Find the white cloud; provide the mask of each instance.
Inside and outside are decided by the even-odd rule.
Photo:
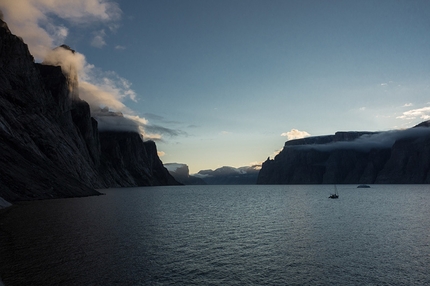
[[[411,103],[407,103],[402,106],[404,107],[409,107],[414,105]]]
[[[403,113],[402,115],[397,117],[399,119],[411,120],[413,119],[420,118],[424,120],[429,120],[430,118],[430,107],[422,107],[424,108],[415,109],[404,112]]]
[[[106,45],[104,38],[106,35],[105,31],[103,30],[101,30],[93,34],[95,35],[92,41],[91,42],[91,46],[98,48],[101,48]]]
[[[287,137],[288,140],[299,139],[304,138],[310,136],[310,134],[308,132],[304,131],[300,131],[296,129],[292,129],[291,131],[287,132],[281,134],[281,136],[283,136]]]
[[[37,60],[43,60],[48,52],[56,45],[63,43],[68,34],[68,29],[53,19],[56,17],[66,21],[71,24],[87,24],[97,22],[106,23],[109,27],[115,26],[115,22],[121,18],[121,11],[118,6],[118,4],[111,1],[89,0],[34,0],[30,1],[20,0],[1,0],[0,7],[4,15],[4,19],[13,33],[23,38],[24,42],[28,45],[31,53]]]
[[[263,162],[261,161],[256,161],[249,163],[249,165],[247,166],[254,168],[256,170],[260,170],[262,167]]]
[[[72,53],[71,51],[62,48],[58,48],[49,52],[43,63],[61,66],[64,73],[69,74],[73,72],[77,73],[77,77],[79,81],[79,97],[89,103],[92,108],[108,107],[112,110],[119,111],[126,113],[132,113],[132,111],[125,106],[122,101],[128,98],[136,102],[136,94],[131,88],[131,83],[114,72],[105,72],[87,63],[84,55],[77,52]]]
[[[119,50],[124,50],[127,48],[124,46],[118,45],[114,47],[116,48],[114,49]]]

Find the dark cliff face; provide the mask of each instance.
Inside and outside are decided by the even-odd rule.
[[[11,34],[5,23],[0,21],[0,145],[0,195],[8,200],[61,197],[80,195],[92,195],[97,193],[92,187],[104,186],[97,178],[97,173],[93,165],[86,156],[76,128],[73,124],[68,97],[67,81],[60,68],[54,67],[44,68],[34,63],[33,58],[29,53],[26,45],[17,37]],[[46,85],[47,81],[44,77],[48,73],[52,75],[56,86],[55,90],[50,86]]]
[[[77,82],[65,76],[59,67],[36,64],[22,40],[12,34],[5,23],[0,20],[0,196],[9,201],[33,199],[80,196],[99,194],[93,189],[114,186],[168,184],[173,182],[162,178],[163,169],[158,168],[155,156],[157,157],[154,143],[141,143],[146,146],[147,159],[152,161],[140,180],[138,174],[133,175],[134,181],[118,180],[111,186],[112,179],[101,175],[101,168],[107,166],[109,156],[101,153],[100,141],[96,120],[91,117],[89,106],[76,95]],[[116,167],[117,172],[122,172]]]
[[[152,141],[143,142],[139,134],[132,132],[119,132],[107,131],[100,134],[101,149],[102,153],[100,171],[101,176],[108,185],[117,187],[124,186],[148,186],[171,185],[180,185],[169,173],[162,163],[157,154],[156,144]]]
[[[429,122],[424,122],[409,130],[404,131],[380,133],[360,132],[344,132],[333,135],[294,140],[287,142],[283,150],[272,160],[264,162],[257,181],[258,184],[375,184],[387,184],[402,183],[406,184],[425,183],[430,183],[430,135]]]

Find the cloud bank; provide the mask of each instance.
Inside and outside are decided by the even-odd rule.
[[[389,131],[372,134],[363,135],[356,139],[352,141],[340,141],[324,144],[316,144],[302,145],[290,146],[287,148],[309,148],[322,151],[331,151],[337,149],[351,149],[366,152],[370,151],[372,149],[378,149],[391,148],[396,141],[398,140],[415,138],[419,137],[430,136],[430,128],[426,127],[416,127],[411,129]]]
[[[418,118],[425,120],[429,120],[430,118],[430,107],[423,107],[423,108],[408,110],[410,111],[402,112],[404,113],[396,118],[401,119],[412,120]],[[411,106],[409,105],[404,105],[407,106]]]
[[[110,110],[106,107],[102,109],[94,110],[92,116],[97,120],[98,124],[98,128],[100,132],[107,131],[115,131],[136,132],[141,134],[144,140],[163,141],[162,134],[166,135],[175,136],[180,134],[179,131],[160,126],[155,125],[151,125],[146,119],[138,116],[132,115],[127,115],[120,112],[108,111]]]

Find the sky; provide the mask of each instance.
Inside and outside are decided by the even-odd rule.
[[[191,173],[226,166],[238,167],[261,163],[278,152],[288,139],[333,134],[337,131],[383,131],[408,128],[430,118],[430,2],[414,0],[326,0],[257,0],[150,0],[131,1],[73,0],[0,0],[0,9],[12,32],[23,38],[38,62],[42,61],[53,47],[66,43],[79,53],[80,97],[96,105],[107,108],[139,123],[144,138],[155,140],[163,163],[183,163],[188,165]]]

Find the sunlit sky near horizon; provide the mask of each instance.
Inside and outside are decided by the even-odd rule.
[[[105,1],[88,0],[64,1],[35,0],[33,8],[44,14],[34,21],[51,36],[53,45],[64,43],[86,56],[86,61],[106,79],[112,78],[120,83],[118,99],[127,107],[127,112],[145,119],[151,132],[162,137],[156,142],[164,163],[186,163],[191,173],[226,166],[238,167],[264,161],[282,147],[293,129],[298,129],[297,136],[307,133],[313,136],[331,134],[337,131],[381,131],[411,127],[430,118],[430,1],[400,0],[287,1],[217,0],[106,1],[110,4],[110,12],[100,13]],[[0,0],[0,8],[13,33],[23,37],[25,42],[32,42],[19,33],[19,19],[26,19],[25,8],[15,8],[19,0]],[[93,16],[83,13],[83,3],[96,3],[85,8],[87,12],[94,8]]]

